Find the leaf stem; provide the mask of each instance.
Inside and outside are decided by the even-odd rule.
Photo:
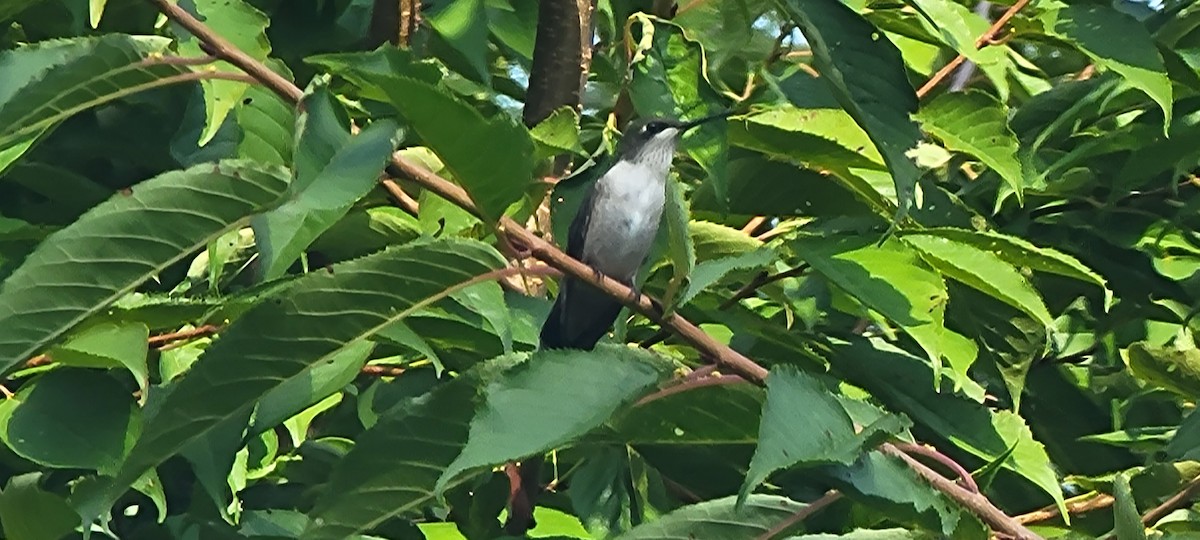
[[[960,483],[968,490],[975,493],[979,493],[979,488],[969,472],[959,464],[949,457],[933,448],[916,444],[896,442],[892,444],[900,451],[911,454],[917,454],[928,457],[940,463],[953,471],[959,476]]]

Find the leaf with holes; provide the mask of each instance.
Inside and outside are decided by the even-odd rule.
[[[265,14],[243,0],[184,0],[179,5],[204,22],[207,27],[229,40],[234,47],[260,62],[265,61],[272,49],[266,35],[270,21]],[[203,80],[207,119],[206,126],[199,137],[199,144],[203,146],[214,137],[227,116],[241,100],[250,87],[250,83],[230,80]],[[173,30],[179,38],[179,52],[186,56],[207,56],[199,40],[180,26],[173,24]],[[234,74],[243,74],[241,69],[225,61],[218,61],[213,66],[217,71]]]

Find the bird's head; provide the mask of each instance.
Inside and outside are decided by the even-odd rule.
[[[660,161],[665,159],[668,163],[675,150],[679,135],[691,129],[707,122],[728,117],[733,112],[729,111],[691,121],[684,121],[662,118],[639,119],[630,123],[627,127],[618,146],[618,153],[622,159],[637,161],[653,160]]]

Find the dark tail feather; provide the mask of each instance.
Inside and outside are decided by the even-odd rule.
[[[563,288],[560,292],[551,311],[544,324],[540,335],[541,349],[561,349],[565,348],[591,350],[595,345],[611,328],[622,307],[621,303],[602,292],[588,285],[576,283],[568,279],[563,282]]]

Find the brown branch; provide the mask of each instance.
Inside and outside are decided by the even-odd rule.
[[[219,60],[217,56],[209,55],[194,57],[187,57],[167,55],[153,55],[139,62],[140,67],[147,67],[155,65],[199,66],[210,64]],[[257,83],[257,79],[253,82]]]
[[[1008,535],[1020,540],[1041,540],[1041,537],[1031,531],[996,507],[983,494],[971,492],[939,474],[889,443],[885,443],[879,447],[883,453],[900,459],[934,488],[942,492],[979,517],[994,530]]]
[[[766,285],[791,277],[800,276],[809,266],[803,263],[795,267],[772,275],[764,271],[758,274],[749,282],[720,304],[717,309],[723,311],[728,309],[741,300],[753,295],[756,290]],[[664,328],[639,344],[641,348],[648,348],[661,342],[668,338],[670,333]]]
[[[207,324],[192,329],[151,336],[148,340],[148,345],[153,347],[167,344],[171,342],[212,335],[219,332],[223,327],[215,325]]]
[[[360,374],[371,376],[388,377],[397,377],[403,374],[407,370],[404,368],[395,366],[381,365],[365,365],[360,370]]]
[[[1189,482],[1178,492],[1173,495],[1161,504],[1148,511],[1142,516],[1141,520],[1143,524],[1149,526],[1154,524],[1170,513],[1189,504],[1200,489],[1200,476]]]
[[[394,200],[396,205],[411,215],[417,217],[419,213],[419,203],[408,194],[398,183],[393,180],[386,178],[380,181],[384,188]]]
[[[747,235],[752,235],[762,224],[766,222],[767,218],[766,216],[755,216],[740,230]]]
[[[1095,492],[1091,492],[1065,501],[1068,514],[1080,514],[1113,506],[1115,500],[1111,495]],[[1052,504],[1031,512],[1013,517],[1017,522],[1023,524],[1037,523],[1056,519],[1062,516],[1056,505]]]
[[[918,454],[934,460],[950,469],[959,477],[959,481],[962,486],[972,492],[979,493],[979,488],[969,472],[959,464],[949,457],[932,448],[922,445],[908,443],[896,442],[893,445],[900,451],[911,454]]]
[[[166,333],[150,336],[147,340],[147,347],[151,348],[167,346],[174,342],[200,337],[206,337],[220,332],[223,328],[222,326],[212,325],[207,324],[196,328]],[[29,368],[47,365],[53,362],[53,358],[46,354],[40,354],[25,362],[24,367]]]
[[[831,490],[817,500],[810,503],[773,527],[769,530],[756,538],[756,540],[770,540],[789,529],[796,524],[842,498],[843,496],[840,492]]]
[[[649,298],[634,291],[617,281],[595,272],[590,267],[571,257],[509,218],[503,216],[495,229],[513,242],[527,247],[532,255],[565,274],[598,289],[668,328],[702,354],[723,368],[759,385],[765,384],[767,369],[711,337],[695,325],[675,313],[661,315]],[[299,88],[214,33],[184,10],[172,5],[166,0],[150,0],[167,16],[208,44],[215,54],[237,66],[292,103],[298,103],[303,94]],[[1024,540],[1039,538],[998,509],[981,494],[970,492],[888,444],[879,447],[886,453],[896,455],[933,486],[977,515],[996,531]],[[413,162],[393,153],[392,164],[395,169],[437,195],[478,216],[479,212],[464,189]],[[1018,6],[1029,0],[1018,0]]]
[[[996,36],[1015,15],[1028,4],[1030,0],[1018,0],[1002,15],[975,41],[974,48],[980,49],[994,42]],[[916,93],[918,98],[923,98],[955,70],[960,65],[967,59],[961,53],[935,73]]]
[[[166,0],[149,0],[166,16],[189,32],[206,45],[210,53],[238,67],[286,100],[294,104],[299,102],[303,94],[302,90],[293,83],[270,69],[266,65],[250,56],[213,31],[182,8]]]

